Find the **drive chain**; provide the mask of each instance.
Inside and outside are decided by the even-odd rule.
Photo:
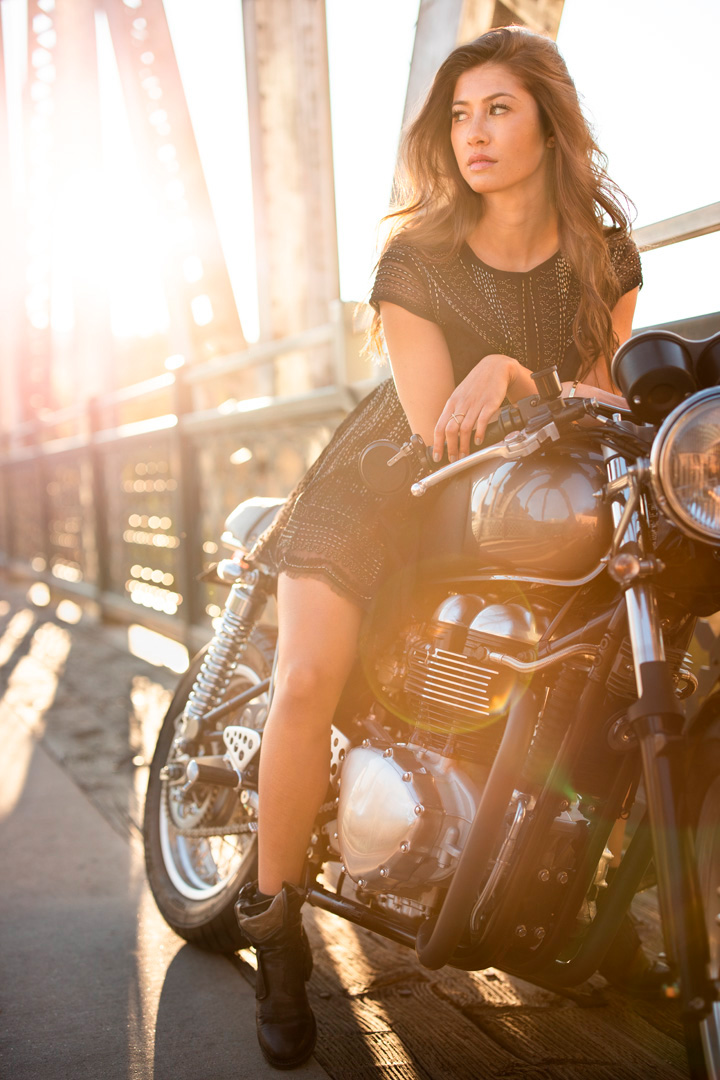
[[[252,834],[258,832],[258,824],[257,820],[233,825],[197,827],[195,828],[181,829],[174,824],[169,804],[169,786],[165,781],[164,786],[165,790],[166,808],[169,823],[175,835],[180,837],[198,839],[210,838],[218,836],[226,836]],[[335,800],[322,805],[319,809],[318,816],[337,810]]]

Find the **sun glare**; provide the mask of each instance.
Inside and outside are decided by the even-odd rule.
[[[155,666],[163,666],[176,673],[182,673],[187,670],[189,663],[189,654],[187,648],[180,643],[168,637],[138,624],[132,624],[128,629],[128,648],[131,654]]]

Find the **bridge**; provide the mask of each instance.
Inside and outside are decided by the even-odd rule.
[[[191,70],[180,71],[178,5],[148,0],[3,0],[0,88],[0,151],[11,166],[0,173],[0,226],[6,239],[0,272],[0,566],[39,581],[108,617],[141,624],[194,648],[204,641],[223,601],[214,587],[197,581],[204,563],[216,557],[224,517],[237,502],[251,495],[284,495],[294,486],[345,413],[384,375],[360,354],[367,316],[356,309],[360,295],[341,300],[332,136],[327,19],[336,6],[315,0],[223,0],[223,17],[244,47],[244,101],[210,100],[211,113],[223,110],[220,148],[240,178],[239,145],[252,180],[255,257],[253,270],[238,232],[221,234],[199,138],[210,120],[192,116],[185,82],[207,80],[217,39]],[[576,9],[573,0],[402,0],[416,16],[401,119],[411,117],[446,52],[494,25],[515,22],[554,36]],[[683,245],[720,228],[720,202],[643,227],[635,235],[641,251]],[[154,273],[141,281],[166,313],[162,331],[129,333],[117,324],[117,291],[150,260]],[[257,341],[246,341],[230,272],[241,262],[257,293]],[[673,326],[701,338],[720,326],[715,308]],[[151,249],[122,209],[132,196],[133,213],[156,242]],[[136,248],[128,253],[108,220],[118,217]],[[134,161],[134,171],[108,149],[108,140]],[[113,259],[119,260],[124,281],[107,280]],[[360,164],[376,120],[370,118],[358,156]],[[246,123],[246,144],[232,130]],[[392,159],[384,183],[390,197]],[[345,33],[363,19],[360,8]],[[148,298],[132,293],[136,309]]]
[[[2,988],[8,1037],[0,1053],[14,1079],[57,1075],[202,1076],[206,1062],[178,1036],[176,1015],[203,1026],[183,1002],[184,977],[208,994],[218,984],[250,1015],[251,956],[207,968],[160,929],[141,884],[138,838],[148,754],[171,685],[193,651],[207,641],[225,598],[218,586],[199,580],[204,564],[217,559],[224,517],[243,497],[289,493],[346,413],[386,374],[361,354],[367,313],[342,290],[328,26],[340,0],[224,0],[218,6],[243,50],[242,96],[217,100],[229,168],[245,153],[254,242],[221,215],[190,83],[211,78],[213,49],[190,70],[181,55],[202,49],[202,17],[182,35],[176,0],[2,0],[0,30],[0,201],[0,302],[0,724],[2,744],[14,751],[1,813],[0,853],[13,874],[0,931],[6,942],[42,940],[42,956],[13,950],[12,978]],[[421,971],[411,955],[314,912],[312,938],[324,947],[312,993],[323,1016],[315,1076],[418,1078],[668,1078],[684,1076],[684,1050],[672,1005],[629,1000],[596,982],[562,996],[493,971],[473,975]],[[123,920],[118,947],[148,962],[121,966],[110,997],[117,1037],[97,1033],[98,1055],[72,1069],[73,1055],[88,1033],[73,1027],[75,1013],[100,1023],[83,987],[103,941],[103,926],[75,923],[60,956],[83,967],[70,981],[80,998],[63,1004],[64,973],[55,970],[45,992],[46,958],[68,930],[57,911],[68,913],[89,878],[68,838],[81,821],[91,861],[133,883],[121,905],[103,893],[101,914]],[[493,26],[516,23],[557,36],[575,0],[415,0],[400,122],[412,116],[437,66],[453,47]],[[133,211],[156,246],[131,251],[143,287],[131,294],[166,311],[163,326],[121,328],[107,257],[137,243],[122,206],[132,187]],[[720,231],[720,203],[687,206],[634,232],[640,251],[679,250]],[[664,325],[700,339],[720,329],[716,302]],[[212,1066],[216,1077],[239,1075],[243,1047],[235,1036]],[[221,1044],[236,1015],[204,996],[212,1035]],[[636,903],[650,942],[661,949],[653,891]],[[43,864],[63,883],[61,907],[26,903],[48,887]],[[132,162],[108,145],[108,100]],[[32,1010],[38,993],[49,1017],[44,1043]],[[256,312],[237,282],[240,263],[251,277]],[[252,1057],[243,1064],[247,1076],[266,1075]],[[35,939],[31,918],[47,920],[45,935]],[[374,149],[367,133],[359,160]],[[392,160],[383,182],[390,197]],[[366,79],[378,78],[370,56]]]

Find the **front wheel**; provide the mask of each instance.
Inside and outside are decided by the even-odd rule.
[[[178,761],[176,720],[182,713],[204,658],[204,651],[195,658],[176,691],[162,725],[150,771],[144,818],[144,841],[147,878],[160,913],[174,931],[189,942],[216,952],[234,952],[246,944],[235,919],[234,904],[240,887],[257,876],[257,834],[231,830],[251,823],[254,813],[231,788],[199,784],[190,797],[183,796],[180,786],[161,776],[163,768]],[[275,645],[275,631],[258,626],[252,634],[225,694],[226,700],[263,681],[271,674]],[[223,754],[225,748],[218,731],[197,739],[192,748],[192,756]],[[262,727],[268,699],[265,693],[253,703],[254,726]],[[182,835],[201,828],[217,835],[202,837]],[[225,724],[249,723],[233,715],[226,717]]]
[[[690,771],[690,813],[695,835],[695,851],[701,895],[704,907],[710,954],[709,975],[720,988],[720,716],[716,716],[703,732],[693,753]],[[716,1001],[712,1012],[703,1021],[689,1025],[687,1037],[691,1076],[701,1078],[720,1078],[720,1002]],[[714,706],[720,710],[720,699]]]

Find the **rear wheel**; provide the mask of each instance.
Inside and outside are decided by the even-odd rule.
[[[148,881],[161,914],[176,933],[192,943],[214,951],[232,952],[246,944],[235,919],[234,904],[240,887],[257,876],[257,834],[232,830],[250,824],[254,813],[231,788],[200,784],[189,796],[182,793],[182,784],[163,778],[162,769],[183,759],[175,744],[177,719],[182,713],[204,657],[203,652],[195,658],[177,690],[161,728],[150,771],[144,821],[145,858]],[[275,646],[275,631],[256,627],[224,697],[228,700],[270,676]],[[241,724],[262,728],[268,699],[266,693],[256,699],[245,718],[230,715],[219,724]],[[226,749],[219,735],[215,738],[206,735],[193,744],[192,756],[219,755]],[[183,833],[199,827],[218,834],[204,837],[187,836]]]

